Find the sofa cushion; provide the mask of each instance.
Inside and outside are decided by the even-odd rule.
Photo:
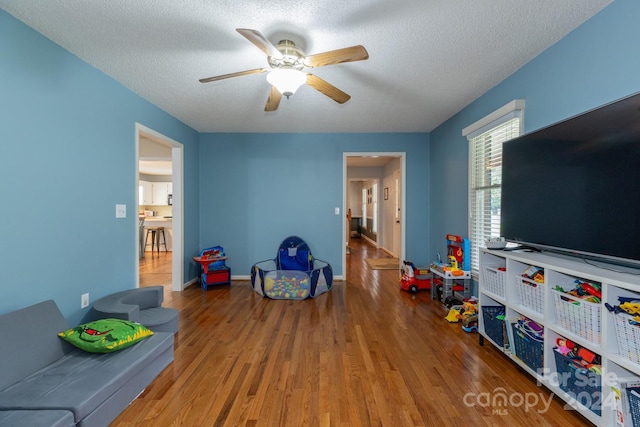
[[[62,357],[67,353],[74,350],[72,346],[57,337],[57,332],[70,327],[54,301],[48,300],[43,302],[0,316],[0,345],[2,349],[0,353],[0,368],[2,372],[0,376],[0,390],[5,388]]]
[[[44,426],[51,427],[69,427],[77,425],[74,421],[73,413],[67,410],[0,410],[0,426],[7,427],[40,427]]]
[[[75,350],[46,367],[32,374],[0,392],[0,409],[67,409],[73,411],[76,422],[83,419],[106,401],[126,384],[135,375],[149,365],[154,364],[155,359],[173,348],[174,334],[159,332],[135,345],[117,352],[103,354],[97,353],[89,353],[79,350]]]
[[[58,334],[61,338],[82,350],[94,353],[106,353],[124,349],[153,334],[153,332],[140,324],[120,319],[99,319],[61,332]]]

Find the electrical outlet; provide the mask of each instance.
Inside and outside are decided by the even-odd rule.
[[[89,306],[89,293],[86,293],[81,295],[81,308],[85,308]]]

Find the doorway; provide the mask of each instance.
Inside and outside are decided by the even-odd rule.
[[[136,159],[135,164],[136,188],[136,212],[141,203],[140,181],[139,177],[140,173],[139,162],[141,150],[141,144],[152,143],[164,148],[168,154],[160,156],[165,163],[170,156],[171,170],[171,198],[170,215],[162,215],[171,217],[171,260],[170,264],[171,284],[171,291],[183,291],[184,266],[182,261],[184,252],[183,237],[184,226],[183,221],[184,214],[183,191],[183,145],[155,131],[140,124],[136,123],[135,127]],[[136,256],[135,283],[140,287],[140,250],[145,251],[140,242],[140,231],[136,220],[135,240],[136,244]],[[153,156],[148,156],[152,160]]]
[[[404,182],[406,175],[406,152],[344,152],[343,157],[343,212],[349,212],[350,208],[353,214],[361,214],[362,209],[358,208],[362,201],[360,196],[356,194],[354,182],[378,182],[376,198],[377,202],[377,231],[375,241],[375,246],[391,255],[400,259],[405,259],[405,214],[406,198]],[[342,235],[344,242],[342,246],[342,264],[343,274],[346,278],[348,235],[352,231],[346,213],[343,217]]]

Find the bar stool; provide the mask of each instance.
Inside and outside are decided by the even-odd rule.
[[[145,247],[146,243],[146,238],[142,236],[144,236],[144,225],[145,217],[143,217],[145,216],[139,217],[138,229],[139,235],[139,257],[140,259],[144,258]]]
[[[169,252],[166,243],[166,238],[165,231],[164,227],[147,227],[147,232],[145,238],[145,249],[147,244],[147,240],[149,236],[149,233],[151,233],[152,243],[152,253],[154,249],[154,246],[157,247],[157,252],[160,253],[160,236],[162,236],[162,242],[165,248],[165,252]]]

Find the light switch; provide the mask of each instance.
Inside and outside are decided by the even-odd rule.
[[[339,207],[335,207],[335,215],[340,215],[340,209]]]
[[[116,218],[126,218],[126,205],[124,204],[116,204]]]

